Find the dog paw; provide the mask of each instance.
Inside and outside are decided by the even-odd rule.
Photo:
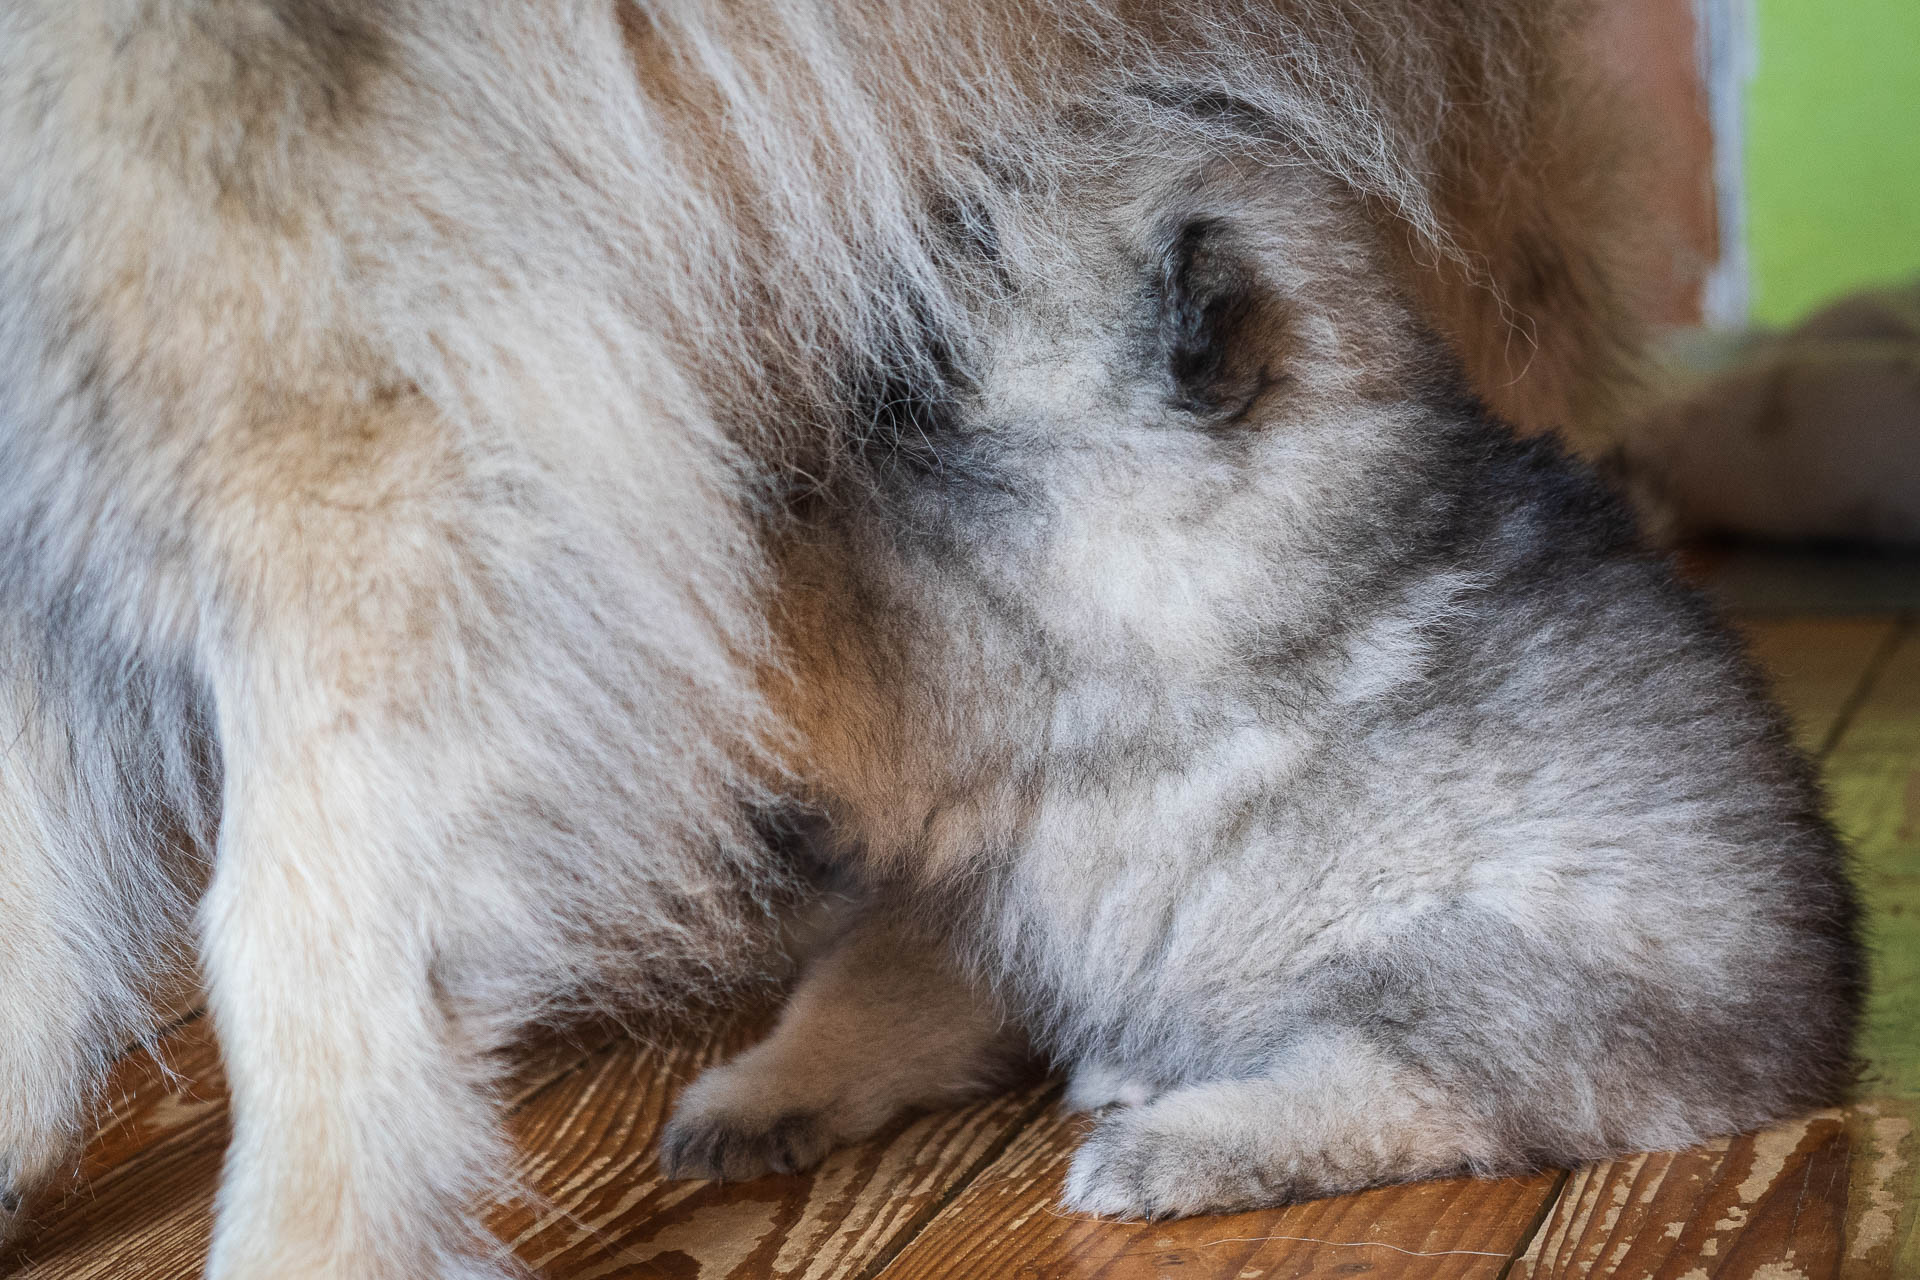
[[[680,1179],[743,1180],[770,1173],[785,1174],[804,1172],[816,1166],[837,1144],[832,1126],[821,1111],[741,1112],[725,1106],[700,1105],[705,1099],[691,1098],[681,1105],[667,1124],[660,1143],[660,1166],[666,1177]]]
[[[1285,1203],[1297,1197],[1270,1179],[1259,1166],[1157,1117],[1152,1106],[1115,1112],[1099,1122],[1073,1158],[1062,1194],[1063,1207],[1105,1218],[1150,1221],[1210,1212],[1226,1212]]]

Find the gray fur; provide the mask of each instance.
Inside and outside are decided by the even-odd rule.
[[[1451,1171],[1504,1173],[1702,1141],[1833,1102],[1849,1082],[1862,976],[1854,901],[1817,787],[1737,644],[1663,558],[1641,547],[1620,504],[1553,442],[1521,442],[1468,395],[1451,356],[1413,317],[1353,196],[1279,139],[1228,159],[1186,160],[1178,125],[1151,118],[1120,150],[1130,156],[1057,194],[1007,193],[995,209],[1007,281],[979,301],[973,340],[937,360],[957,372],[909,399],[899,450],[868,448],[864,482],[825,500],[783,563],[792,634],[811,656],[791,695],[809,738],[815,801],[888,898],[924,915],[1047,1053],[1087,1077],[1076,1096],[1148,1099],[1104,1118],[1073,1166],[1067,1204],[1127,1216],[1242,1208]]]

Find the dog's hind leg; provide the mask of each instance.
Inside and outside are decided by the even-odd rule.
[[[315,777],[303,796],[291,786],[234,797],[232,839],[222,838],[222,863],[207,901],[205,953],[212,1001],[233,1093],[235,1128],[220,1191],[208,1276],[228,1280],[244,1277],[473,1278],[510,1274],[483,1261],[493,1247],[470,1216],[503,1156],[482,1061],[435,992],[429,911],[416,886],[377,864],[384,858],[405,858],[393,843],[339,810],[381,802],[344,781],[317,753],[304,761]]]
[[[1116,1109],[1101,1120],[1072,1161],[1062,1196],[1065,1207],[1112,1218],[1151,1219],[1251,1209],[1472,1169],[1484,1172],[1496,1163],[1483,1121],[1418,1070],[1390,1058],[1359,1034],[1328,1031],[1299,1045],[1280,1070],[1264,1077],[1204,1082],[1171,1090],[1146,1105]]]
[[[490,1085],[490,1043],[476,1043],[455,994],[466,977],[459,954],[473,893],[497,871],[476,847],[463,851],[461,821],[484,825],[486,745],[452,708],[467,704],[447,691],[452,634],[432,624],[451,589],[431,566],[455,560],[446,538],[411,504],[299,511],[315,554],[264,559],[252,593],[233,606],[244,619],[209,661],[225,777],[214,871],[200,911],[202,969],[232,1093],[234,1130],[218,1196],[208,1275],[212,1280],[474,1280],[515,1274],[474,1215],[508,1168]],[[467,702],[487,695],[477,684],[465,690]]]
[[[520,1025],[591,995],[621,962],[667,989],[679,966],[714,980],[732,954],[723,933],[737,886],[721,868],[719,801],[736,814],[738,793],[678,773],[662,739],[709,722],[662,704],[684,686],[661,675],[628,611],[640,589],[608,590],[608,566],[647,547],[608,534],[584,495],[528,466],[511,485],[475,479],[455,428],[423,399],[405,395],[369,408],[348,405],[337,433],[313,427],[329,447],[300,454],[266,437],[258,470],[243,453],[224,460],[218,502],[247,516],[208,526],[205,656],[224,779],[214,869],[200,912],[202,969],[232,1091],[234,1131],[217,1203],[210,1280],[477,1280],[517,1273],[475,1210],[512,1187],[493,1087],[497,1047]],[[656,621],[676,643],[695,629]]]

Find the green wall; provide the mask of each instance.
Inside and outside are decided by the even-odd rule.
[[[1783,324],[1837,293],[1857,287],[1920,274],[1920,0],[1756,0],[1758,65],[1746,96],[1746,180],[1753,319],[1763,324]]]

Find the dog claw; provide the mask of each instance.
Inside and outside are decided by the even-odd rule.
[[[823,1117],[811,1112],[793,1112],[756,1120],[717,1115],[688,1114],[674,1117],[661,1144],[661,1165],[668,1178],[703,1178],[726,1181],[744,1180],[769,1173],[788,1174],[804,1172],[819,1164],[835,1143]]]

